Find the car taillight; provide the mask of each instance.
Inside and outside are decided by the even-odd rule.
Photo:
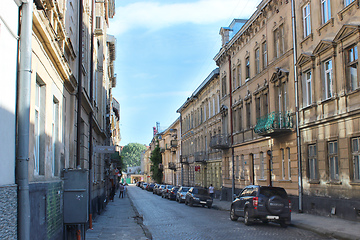
[[[291,213],[291,200],[289,198],[289,210]]]
[[[254,197],[253,200],[253,205],[255,208],[256,209],[257,209],[258,203],[258,197]]]

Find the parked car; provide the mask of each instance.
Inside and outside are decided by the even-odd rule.
[[[179,187],[174,187],[172,188],[171,188],[169,193],[168,195],[168,199],[171,200],[175,200],[176,198],[177,193],[179,189]]]
[[[145,190],[148,184],[144,182],[143,184],[142,182],[142,187],[140,187],[144,190]]]
[[[156,183],[153,189],[153,194],[157,194],[157,190],[160,185]]]
[[[211,209],[213,201],[209,194],[207,189],[200,187],[191,187],[187,193],[186,192],[185,202],[186,206],[188,204],[191,206],[195,205],[193,204],[201,205],[204,207],[206,206]]]
[[[176,197],[176,201],[180,203],[185,202],[185,197],[187,192],[190,188],[191,187],[187,187],[181,186],[177,192]]]
[[[151,191],[152,192],[155,185],[154,183],[149,183],[151,184],[148,184],[146,191],[147,189],[147,191]]]
[[[165,185],[160,185],[157,189],[157,193],[156,191],[157,195],[161,196],[162,194],[162,192],[165,187]]]
[[[291,221],[291,203],[286,192],[284,188],[276,187],[263,186],[253,185],[249,185],[244,188],[232,203],[230,213],[230,219],[235,222],[240,217],[244,217],[244,221],[245,225],[249,225],[255,220],[260,220],[264,223],[268,223],[270,221],[280,223],[281,227],[286,227]]]
[[[165,185],[165,187],[162,191],[162,195],[161,193],[162,198],[168,198],[168,197],[170,191],[173,187],[173,185]]]

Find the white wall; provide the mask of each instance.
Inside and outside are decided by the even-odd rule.
[[[15,35],[18,31],[18,7],[14,1],[15,0],[0,0],[0,17],[1,15],[0,24],[0,167],[0,185],[7,185],[15,183],[15,116],[16,90],[16,78],[17,56],[17,41],[6,26],[7,25]]]

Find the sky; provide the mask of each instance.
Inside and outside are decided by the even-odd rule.
[[[115,72],[117,76],[117,85],[112,91],[114,97],[120,104],[120,130],[122,139],[120,143],[123,147],[129,143],[139,143],[149,145],[153,136],[153,129],[159,121],[161,130],[167,129],[180,115],[176,111],[184,104],[186,100],[217,66],[213,59],[221,47],[221,37],[219,33],[221,27],[228,27],[234,18],[243,19],[248,19],[254,12],[261,0],[116,0],[116,8],[114,18],[110,20],[110,27],[107,33],[116,36],[116,49]]]

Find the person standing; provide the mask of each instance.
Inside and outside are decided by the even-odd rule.
[[[209,194],[212,199],[214,198],[214,188],[212,184],[210,184],[210,186],[208,190],[209,190]]]
[[[124,186],[121,182],[120,185],[119,190],[120,188],[119,199],[120,197],[124,198]]]
[[[124,197],[126,197],[127,193],[127,185],[129,184],[125,183],[124,188]]]

